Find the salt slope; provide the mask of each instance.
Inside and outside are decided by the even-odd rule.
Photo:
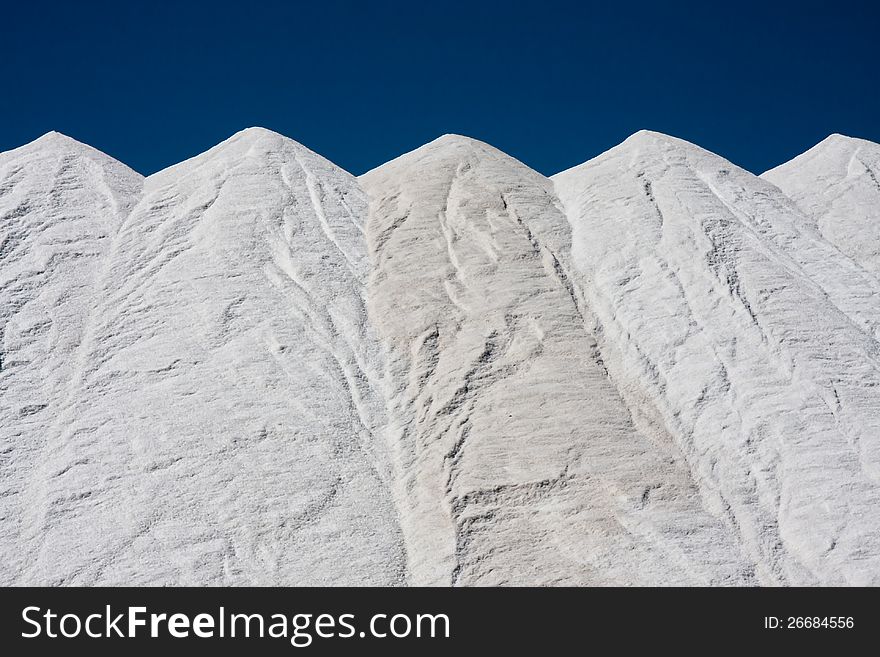
[[[14,582],[25,568],[27,559],[39,542],[38,528],[26,522],[25,515],[33,503],[33,474],[57,439],[59,416],[73,407],[80,374],[76,356],[89,331],[89,314],[95,302],[94,285],[115,232],[140,193],[142,177],[106,155],[57,133],[49,133],[29,145],[0,154],[0,520],[0,559],[4,563],[0,573],[3,585]]]
[[[880,276],[880,145],[869,141],[834,134],[796,158],[763,174],[763,178],[776,185],[799,205],[803,211],[819,229],[825,238],[876,276]]]
[[[484,144],[449,136],[363,177],[374,201],[366,237],[362,234],[368,199],[355,180],[315,154],[276,134],[252,128],[197,158],[146,179],[87,146],[54,133],[0,157],[0,494],[2,583],[264,584],[353,583],[877,583],[878,384],[876,276],[859,256],[770,185],[685,142],[646,133],[555,180],[573,225],[573,241],[547,180]],[[387,363],[364,315],[365,298],[391,357]],[[867,191],[834,224],[874,206]]]
[[[548,180],[515,160],[478,141],[447,135],[360,178],[372,201],[367,230],[374,268],[369,285],[369,311],[388,348],[389,439],[399,481],[397,491],[413,584],[586,584],[745,583],[754,582],[754,566],[741,554],[735,533],[722,517],[708,513],[680,453],[663,432],[646,425],[640,432],[606,372],[589,327],[594,323],[566,272],[571,233]]]
[[[588,303],[601,325],[599,345],[612,376],[635,406],[643,399],[677,440],[713,509],[729,517],[764,583],[880,584],[880,523],[875,522],[880,496],[880,370],[874,321],[878,300],[868,294],[870,279],[862,277],[850,294],[832,282],[834,270],[857,281],[851,261],[829,246],[776,188],[690,143],[644,131],[597,158],[552,178],[572,224],[574,263]],[[837,253],[827,268],[815,259]]]
[[[405,563],[396,515],[385,487],[382,456],[374,435],[384,421],[380,397],[373,391],[381,359],[364,323],[364,283],[368,266],[361,224],[367,203],[354,178],[294,142],[264,130],[250,129],[193,159],[147,178],[141,199],[113,237],[97,280],[83,340],[73,355],[75,378],[65,393],[70,402],[48,432],[28,489],[22,493],[27,541],[4,544],[4,555],[27,554],[26,562],[6,572],[14,582],[81,584],[391,584],[403,582]]]

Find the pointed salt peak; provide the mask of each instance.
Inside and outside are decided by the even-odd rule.
[[[842,162],[848,162],[850,157],[857,151],[865,153],[880,155],[880,144],[864,139],[852,137],[838,133],[833,133],[804,152],[764,172],[761,176],[770,180],[775,180],[791,171],[796,171],[803,166],[812,166],[829,167],[831,161]]]
[[[307,161],[319,163],[346,176],[354,176],[331,161],[293,139],[275,131],[257,126],[253,126],[241,130],[199,154],[156,172],[148,177],[155,183],[173,179],[196,167],[219,161],[234,162],[249,156],[264,157],[272,153],[282,153]]]
[[[640,129],[631,135],[621,143],[640,142],[673,139],[675,138],[663,133],[646,129]]]
[[[880,148],[880,144],[864,139],[845,135],[838,133],[833,133],[817,144],[813,149],[829,148],[827,147],[838,148],[862,148],[866,147],[874,149]]]
[[[118,160],[95,148],[57,131],[49,131],[36,139],[18,148],[0,154],[5,158],[22,156],[29,157],[53,157],[78,156],[90,159],[106,169],[113,169],[119,171],[120,175],[143,178],[140,174]]]
[[[244,146],[249,148],[256,145],[265,144],[270,144],[274,147],[278,147],[286,145],[301,149],[307,149],[300,143],[280,133],[258,126],[253,126],[241,130],[220,142],[203,153],[202,155],[216,152],[220,150],[224,151],[230,147],[240,147]]]
[[[571,174],[576,175],[580,170],[606,158],[618,156],[625,154],[631,157],[636,156],[640,159],[647,158],[663,153],[676,152],[684,154],[693,154],[724,159],[719,156],[697,145],[682,139],[664,133],[643,129],[632,134],[621,143],[594,157],[580,164],[553,175],[551,179],[563,178]]]
[[[447,133],[411,151],[406,153],[392,161],[402,160],[407,161],[411,159],[420,158],[427,155],[440,154],[444,156],[450,155],[456,157],[464,153],[473,153],[490,154],[498,156],[505,155],[503,152],[488,144],[479,140],[459,134]]]
[[[631,146],[642,148],[669,150],[683,150],[702,153],[712,153],[698,145],[680,138],[660,132],[643,129],[636,132],[621,143],[617,148]]]
[[[47,148],[60,151],[78,152],[87,151],[100,153],[106,155],[94,148],[86,144],[57,131],[49,131],[31,142],[21,147],[23,149],[29,149],[34,150],[39,149],[43,150]]]
[[[348,176],[353,176],[347,171],[329,159],[299,142],[281,133],[259,126],[252,126],[236,133],[223,143],[230,143],[235,142],[249,147],[263,145],[267,151],[277,151],[284,148],[292,149],[300,156],[305,156],[308,160],[320,162],[325,166],[338,171]]]
[[[211,152],[218,148],[225,151],[228,147],[237,148],[254,148],[268,152],[277,151],[287,148],[291,148],[298,152],[312,152],[297,141],[277,132],[258,126],[253,126],[239,131],[207,152]]]
[[[151,177],[157,177],[171,171],[176,171],[183,167],[188,167],[198,163],[210,160],[216,157],[224,157],[233,149],[247,148],[267,138],[272,138],[280,142],[283,136],[264,128],[256,127],[251,127],[240,130],[196,155],[171,165],[166,168],[154,173]]]
[[[832,133],[805,151],[797,155],[787,162],[783,163],[780,167],[792,162],[799,162],[813,157],[818,155],[823,156],[832,152],[847,152],[855,149],[862,145],[872,143],[867,142],[838,133]]]
[[[67,143],[81,143],[58,131],[51,130],[35,140],[35,142],[43,142],[48,143],[52,142]]]
[[[460,146],[482,148],[492,148],[490,145],[477,139],[462,135],[453,133],[447,133],[430,142],[426,145],[451,146]]]
[[[839,133],[832,133],[819,143],[841,143],[864,142],[864,140]]]
[[[447,133],[413,150],[403,154],[363,174],[361,178],[369,177],[375,172],[389,171],[398,167],[407,167],[418,164],[418,166],[443,166],[456,161],[462,161],[466,159],[502,162],[510,166],[530,172],[537,176],[542,176],[520,161],[489,144],[474,138],[452,133]]]
[[[260,126],[253,126],[241,130],[232,135],[227,141],[237,140],[244,141],[254,142],[266,139],[279,139],[288,142],[292,142],[298,144],[295,140],[289,138],[282,134]]]
[[[472,137],[451,133],[447,133],[413,152],[418,152],[424,149],[429,149],[453,152],[463,152],[476,153],[486,156],[502,159],[523,167],[529,168],[526,164],[502,150],[488,143]]]

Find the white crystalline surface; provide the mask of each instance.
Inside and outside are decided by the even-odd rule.
[[[292,141],[262,130],[247,130],[201,156],[145,179],[139,200],[123,220],[117,220],[104,179],[121,178],[120,165],[103,162],[110,175],[83,159],[76,180],[62,168],[68,157],[63,143],[33,189],[16,179],[33,168],[22,154],[5,155],[3,222],[17,222],[3,261],[4,294],[53,296],[4,304],[3,427],[4,579],[6,583],[392,584],[401,582],[405,568],[400,531],[375,433],[384,413],[374,378],[381,371],[379,351],[364,321],[367,256],[361,225],[367,202],[353,177]],[[32,275],[50,259],[38,230],[54,223],[59,262],[81,263],[83,282],[72,291],[67,269]],[[103,239],[93,247],[79,214],[106,217]],[[64,259],[74,238],[77,251],[102,249],[103,258]],[[69,322],[78,330],[61,341]],[[74,292],[80,296],[68,302],[58,298]],[[15,407],[6,412],[10,390]],[[78,189],[93,186],[88,197]]]
[[[836,136],[760,179],[691,144],[655,133],[639,133],[602,156],[548,179],[482,142],[448,135],[357,178],[280,134],[250,128],[197,157],[145,178],[96,150],[54,132],[0,157],[0,561],[0,584],[316,584],[589,584],[880,584],[880,310],[877,145]]]
[[[140,193],[144,178],[104,155],[57,133],[51,133],[24,147],[0,155],[0,382],[0,536],[3,566],[0,572],[1,583],[67,581],[66,566],[35,579],[25,576],[30,564],[47,535],[46,528],[64,524],[63,508],[86,502],[80,490],[59,488],[51,501],[46,494],[64,475],[49,455],[63,452],[71,436],[88,437],[66,426],[65,418],[80,404],[84,370],[80,347],[90,339],[92,310],[115,235]],[[79,525],[74,535],[84,542],[94,539],[94,527]],[[106,477],[112,477],[118,464],[108,463]],[[113,443],[98,446],[109,457]],[[71,465],[81,457],[73,455]],[[116,440],[125,438],[120,430]]]
[[[789,162],[764,173],[762,177],[779,187],[783,192],[793,199],[827,240],[876,276],[880,277],[880,145],[868,141],[835,134]]]
[[[709,152],[670,137],[644,132],[586,164],[553,177],[572,224],[574,266],[602,329],[601,347],[612,378],[648,399],[684,454],[710,508],[733,526],[763,583],[880,584],[880,524],[875,519],[880,499],[880,347],[871,328],[880,299],[863,288],[831,295],[828,265],[840,264],[842,277],[850,275],[848,259],[823,264],[811,261],[831,252],[818,233],[797,230],[806,221],[777,189]]]

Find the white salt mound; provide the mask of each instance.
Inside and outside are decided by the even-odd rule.
[[[357,178],[282,135],[254,127],[187,161],[145,178],[100,152],[54,132],[0,156],[0,560],[1,585],[367,585],[829,585],[880,584],[880,185],[880,145],[836,136],[759,178],[687,142],[645,131],[581,166],[548,179],[482,142],[449,134]]]

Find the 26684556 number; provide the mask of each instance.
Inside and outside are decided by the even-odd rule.
[[[764,620],[764,627],[768,629],[775,629],[779,628],[788,629],[850,629],[854,627],[854,618],[841,616],[833,617],[799,617],[791,616],[786,618],[782,618],[773,616],[767,616]]]

